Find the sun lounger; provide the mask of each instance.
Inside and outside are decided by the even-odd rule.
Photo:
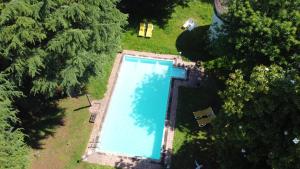
[[[205,117],[207,118],[202,118],[197,120],[197,122],[199,126],[199,127],[203,127],[207,125],[208,123],[212,123],[210,122],[215,118],[213,117]]]
[[[140,26],[138,36],[143,36],[144,37],[145,36],[146,24],[144,23],[140,23]]]
[[[210,107],[206,108],[206,109],[195,112],[193,112],[195,118],[197,119],[201,118],[205,116],[213,116],[214,118],[215,115],[211,107]]]
[[[148,38],[152,37],[153,25],[154,24],[148,23],[147,27],[146,36],[146,37],[150,37]]]

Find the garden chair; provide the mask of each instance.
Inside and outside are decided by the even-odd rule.
[[[151,38],[152,37],[153,25],[152,23],[148,23],[147,27],[146,36],[146,37]]]
[[[210,123],[211,123],[211,121],[215,118],[211,116],[208,117],[202,118],[201,118],[197,120],[197,122],[199,126],[199,127],[203,127]]]
[[[139,31],[138,36],[140,36],[144,37],[145,36],[146,24],[144,23],[140,23]]]
[[[202,110],[196,111],[198,112],[193,112],[195,119],[197,119],[201,118],[205,116],[215,116],[215,115],[212,108],[210,107],[207,108]]]

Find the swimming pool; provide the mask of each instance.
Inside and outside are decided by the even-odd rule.
[[[164,124],[168,105],[169,89],[171,82],[171,78],[185,78],[186,74],[184,69],[177,68],[173,67],[173,61],[169,60],[163,60],[135,57],[128,55],[124,55],[122,63],[120,67],[118,76],[108,107],[106,115],[100,134],[97,146],[96,151],[101,152],[119,155],[130,156],[137,156],[154,159],[160,159],[161,153],[161,149],[163,138]]]

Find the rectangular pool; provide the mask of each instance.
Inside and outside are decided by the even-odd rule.
[[[97,146],[96,151],[101,152],[119,155],[130,156],[140,156],[145,158],[160,159],[163,138],[164,124],[168,105],[169,89],[171,82],[171,78],[185,78],[186,74],[185,70],[183,69],[173,67],[173,61],[169,60],[163,60],[135,57],[128,55],[124,55],[115,86],[110,101],[105,119],[100,133],[100,137]]]

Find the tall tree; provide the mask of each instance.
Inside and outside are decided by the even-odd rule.
[[[19,87],[24,86],[33,93],[43,93],[51,96],[58,89],[68,92],[75,88],[82,87],[91,74],[99,73],[101,69],[101,65],[106,57],[112,57],[120,47],[120,39],[122,28],[126,22],[126,16],[120,12],[115,8],[116,0],[70,0],[66,1],[56,0],[9,0],[1,3],[0,22],[0,62],[6,63],[0,68],[10,75],[10,78],[14,80]]]
[[[24,169],[27,167],[28,157],[28,151],[27,147],[24,142],[24,135],[20,129],[12,127],[18,120],[16,116],[16,110],[14,110],[11,104],[11,100],[15,97],[19,97],[22,93],[15,91],[15,89],[11,83],[5,79],[3,74],[0,74],[0,155],[0,169]]]
[[[220,164],[221,168],[230,168],[243,169],[247,168],[258,169],[262,168],[277,169],[291,169],[300,168],[300,142],[296,141],[300,139],[300,75],[296,72],[283,70],[280,66],[273,65],[269,67],[261,66],[255,67],[249,79],[245,78],[241,70],[236,70],[235,73],[230,74],[230,78],[226,81],[227,89],[220,93],[224,100],[223,111],[217,119],[214,128]]]
[[[251,71],[254,66],[258,64],[270,65],[274,63],[288,68],[290,63],[295,62],[294,55],[299,54],[300,48],[300,0],[276,0],[278,1],[270,0],[265,1],[251,0],[244,0],[240,1],[236,0],[232,0],[230,3],[228,12],[224,17],[226,21],[220,30],[221,31],[219,40],[215,42],[216,51],[222,51],[227,61],[223,61],[229,69],[234,68],[242,68],[240,69]]]
[[[299,168],[300,146],[299,140],[300,140],[300,68],[300,57],[299,53],[300,49],[300,0],[268,0],[264,1],[254,0],[241,0],[243,1],[231,0],[229,10],[225,17],[226,21],[219,31],[221,31],[220,37],[215,44],[216,50],[222,51],[223,57],[218,58],[215,63],[229,72],[235,72],[230,74],[226,74],[225,90],[220,93],[223,103],[222,109],[215,122],[214,131],[220,168],[241,168],[261,169],[259,168],[276,169],[292,169]]]

